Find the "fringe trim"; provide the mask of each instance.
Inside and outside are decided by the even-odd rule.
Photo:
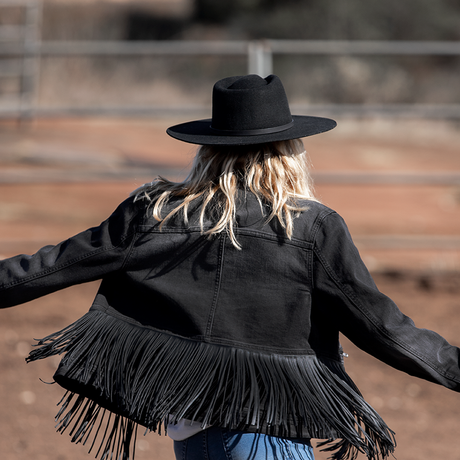
[[[71,442],[86,444],[93,433],[93,440],[88,452],[90,454],[97,440],[101,443],[95,457],[100,456],[101,460],[109,459],[124,460],[134,459],[138,424],[122,416],[103,408],[97,403],[83,396],[67,391],[59,403],[61,407],[55,419],[57,432],[63,434],[73,422],[73,427],[70,431]],[[105,423],[105,429],[101,429]],[[76,400],[72,403],[76,396]]]
[[[114,312],[114,316],[94,308],[72,325],[41,340],[27,358],[29,362],[55,355],[65,354],[54,377],[56,382],[69,391],[61,402],[62,406],[56,418],[58,431],[63,432],[73,423],[71,431],[72,441],[85,443],[94,431],[91,451],[104,423],[101,445],[95,457],[129,460],[133,458],[137,424],[143,425],[149,431],[160,431],[169,424],[183,418],[232,429],[250,429],[276,436],[328,439],[318,445],[328,452],[333,452],[332,460],[354,460],[360,451],[372,460],[384,459],[394,452],[394,434],[375,411],[366,403],[340,363],[313,355],[293,356],[261,353],[186,339],[140,325]]]

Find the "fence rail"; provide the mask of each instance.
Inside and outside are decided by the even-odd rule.
[[[310,41],[300,40],[267,40],[265,45],[270,48],[273,53],[284,54],[311,54],[334,55],[460,55],[460,42],[444,41],[374,41],[314,40]]]
[[[249,55],[251,49],[270,54],[371,55],[460,55],[460,41],[379,41],[311,40],[278,40],[269,39],[257,41],[234,40],[223,41],[188,40],[154,41],[38,41],[25,47],[17,43],[3,43],[0,47],[0,56],[15,55],[26,53],[34,53],[46,56],[100,55],[193,55]]]
[[[94,41],[41,41],[37,39],[23,42],[0,42],[0,59],[16,57],[28,58],[36,61],[43,57],[94,56],[224,56],[241,56],[247,58],[247,72],[265,76],[274,72],[273,56],[294,54],[309,55],[413,55],[460,56],[460,42],[433,41],[351,41],[333,40],[329,41],[317,40],[308,41],[302,40],[220,41]],[[438,118],[460,118],[460,104],[418,105],[411,104],[373,105],[328,104],[314,107],[320,111],[356,115],[371,114]],[[29,105],[27,109],[29,116],[43,116],[71,114],[77,116],[93,115],[152,114],[161,113],[165,108],[153,106],[148,108],[132,107],[118,107],[108,108],[88,107],[84,108],[68,107],[53,110],[48,108]],[[0,117],[9,117],[26,108],[2,108],[0,103]],[[185,110],[202,112],[205,107],[190,107]],[[182,108],[166,108],[166,112],[182,111]]]

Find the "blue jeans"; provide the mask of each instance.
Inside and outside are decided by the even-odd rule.
[[[216,427],[212,427],[182,441],[174,441],[174,451],[177,460],[314,460],[313,449],[309,440],[287,439],[267,435],[228,430]]]

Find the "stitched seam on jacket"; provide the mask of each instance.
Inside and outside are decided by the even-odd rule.
[[[265,239],[279,244],[281,240],[283,244],[306,248],[311,248],[313,243],[294,237],[290,239],[282,235],[272,234],[262,231],[245,228],[236,230],[236,238],[241,235]],[[182,234],[185,233],[202,233],[200,227],[177,228],[178,227],[170,228],[164,227],[160,230],[159,228],[150,228],[152,227],[145,228],[145,225],[141,225],[139,231],[143,233],[169,234],[174,233]]]
[[[288,350],[275,347],[248,344],[247,342],[237,341],[237,340],[213,338],[212,340],[204,340],[205,343],[242,348],[255,351],[262,351],[270,353],[279,354],[286,356],[318,355],[318,357],[322,353],[317,353],[310,349],[290,349]]]
[[[226,237],[227,236],[222,235],[219,242],[218,263],[216,272],[215,285],[213,299],[211,307],[209,314],[208,319],[205,336],[206,338],[211,336],[214,319],[215,314],[221,286],[223,266]]]
[[[253,352],[264,352],[277,354],[285,356],[297,356],[295,357],[306,355],[326,356],[326,353],[317,353],[311,349],[290,349],[288,350],[279,348],[248,344],[248,343],[234,340],[218,339],[213,339],[207,338],[201,335],[199,336],[188,337],[177,334],[167,330],[157,328],[153,326],[141,323],[119,312],[112,307],[110,307],[94,302],[91,307],[90,311],[97,311],[105,313],[107,315],[121,320],[136,327],[152,330],[156,332],[188,341],[205,343],[210,345],[223,346],[233,346]]]
[[[327,262],[322,256],[318,248],[315,248],[314,251],[325,270],[340,290],[351,302],[357,309],[379,332],[401,348],[408,352],[424,363],[440,375],[452,381],[460,383],[458,379],[452,375],[436,367],[433,363],[429,362],[425,356],[421,355],[415,350],[406,344],[400,342],[384,328],[383,328],[376,322],[375,322],[371,316],[367,314],[366,309],[361,307],[359,303],[354,299],[356,299],[353,293],[347,292],[347,290],[336,276],[334,272]]]
[[[79,257],[71,259],[67,263],[60,265],[51,267],[31,276],[23,278],[20,280],[11,282],[11,283],[0,286],[0,290],[3,290],[29,282],[43,277],[56,272],[60,271],[81,261],[92,257],[97,254],[119,247],[127,239],[133,234],[135,234],[135,231],[122,239],[118,245],[105,246]]]
[[[131,234],[135,236],[132,238],[128,248],[127,249],[127,253],[120,267],[120,270],[123,270],[128,263],[129,260],[134,251],[134,247],[135,243],[140,236],[139,232],[135,231]],[[131,235],[127,235],[127,237],[122,241],[124,241]]]
[[[319,214],[313,224],[311,232],[312,249],[311,262],[311,272],[310,270],[311,278],[310,285],[312,292],[314,288],[314,258],[313,254],[315,251],[315,243],[318,231],[326,218],[330,215],[335,213],[335,211],[328,209],[327,211],[323,211],[323,213]]]
[[[299,247],[303,249],[311,249],[312,245],[310,242],[298,239],[294,237],[290,240],[286,237],[279,235],[272,235],[261,231],[244,229],[245,230],[238,229],[236,232],[236,237],[242,235],[253,238],[259,238],[267,240],[279,244],[281,240],[281,243],[287,245],[292,246]]]
[[[39,279],[52,273],[55,273],[73,265],[83,260],[93,257],[93,256],[106,251],[120,247],[126,240],[137,233],[138,223],[133,231],[129,233],[124,237],[120,238],[119,244],[113,245],[107,245],[97,249],[79,257],[73,258],[66,263],[61,265],[51,267],[41,272],[4,285],[0,285],[0,290],[5,290],[12,287],[27,283],[34,280]],[[133,213],[132,217],[127,221],[127,224],[131,224],[136,218],[139,218],[139,212]],[[125,257],[121,266],[123,267],[130,252],[129,250],[128,253]],[[133,248],[134,238],[129,247]],[[69,240],[78,236],[76,235],[68,239]]]

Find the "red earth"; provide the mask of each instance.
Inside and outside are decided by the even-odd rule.
[[[460,136],[454,123],[404,120],[395,121],[373,120],[352,121],[345,119],[330,133],[304,140],[314,167],[317,194],[324,203],[338,211],[348,223],[353,236],[380,289],[394,299],[403,311],[414,319],[417,326],[436,330],[452,343],[459,345],[458,331],[460,323],[460,180]],[[11,122],[0,122],[0,257],[32,252],[45,244],[53,244],[104,219],[129,192],[159,173],[171,178],[184,178],[193,156],[194,147],[169,138],[163,130],[178,120],[138,120],[41,120],[21,127]],[[65,326],[86,312],[97,288],[97,282],[68,289],[0,313],[0,455],[4,460],[72,460],[88,458],[86,447],[72,445],[67,434],[56,435],[53,420],[62,391],[57,385],[45,385],[39,380],[50,381],[57,362],[51,359],[27,365],[24,361],[34,340]],[[393,370],[362,352],[344,338],[347,369],[370,404],[376,408],[396,434],[398,445],[395,456],[400,460],[460,460],[458,443],[460,396],[456,393]],[[334,183],[325,179],[327,173],[348,172],[362,182],[376,172],[385,174],[385,182],[401,173],[413,175],[429,174],[429,183]],[[171,440],[163,436],[150,434],[138,438],[136,459],[173,459]],[[329,456],[316,450],[316,459],[323,460]]]

